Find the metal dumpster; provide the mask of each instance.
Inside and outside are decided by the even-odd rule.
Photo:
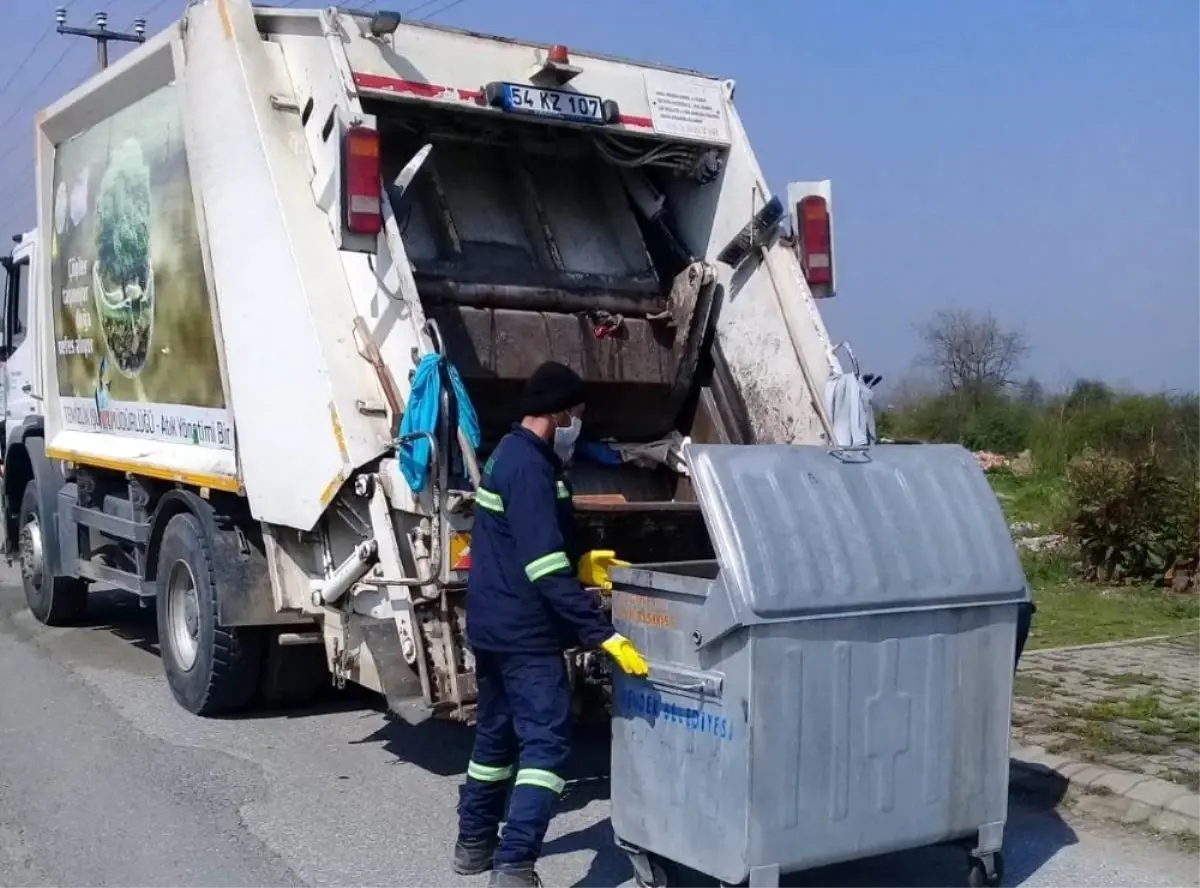
[[[1009,728],[1018,607],[1028,599],[1023,571],[998,502],[970,452],[951,445],[877,446],[865,451],[832,451],[815,447],[690,445],[686,456],[717,560],[614,569],[613,621],[648,657],[648,679],[615,679],[612,766],[612,821],[618,844],[630,853],[639,884],[669,882],[672,861],[729,884],[776,885],[781,873],[941,842],[964,842],[967,885],[996,885],[1002,877],[1001,843],[1007,808]]]

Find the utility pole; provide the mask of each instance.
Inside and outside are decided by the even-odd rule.
[[[109,41],[140,43],[145,41],[146,20],[140,17],[135,20],[133,33],[128,33],[111,31],[107,29],[108,17],[106,12],[98,11],[95,16],[96,28],[79,28],[66,26],[66,7],[58,7],[56,13],[57,33],[68,35],[85,37],[96,40],[99,66],[101,70],[108,67],[108,45]]]

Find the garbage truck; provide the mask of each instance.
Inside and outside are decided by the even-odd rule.
[[[122,588],[156,609],[163,666],[173,697],[193,714],[215,715],[349,681],[380,692],[404,719],[472,719],[475,691],[472,654],[464,639],[464,603],[479,468],[511,425],[522,381],[547,358],[571,365],[588,385],[584,439],[568,472],[583,549],[609,549],[634,565],[713,559],[703,500],[688,478],[689,445],[826,444],[831,428],[821,392],[837,365],[816,302],[835,293],[829,182],[796,183],[784,201],[771,195],[733,102],[735,83],[701,73],[404,20],[395,13],[255,7],[243,0],[192,2],[178,21],[40,112],[35,119],[37,220],[5,261],[3,510],[6,553],[19,563],[29,608],[46,625],[78,621],[94,586]],[[570,672],[583,705],[610,685],[605,662],[589,651],[576,651]],[[433,375],[434,419],[400,434],[418,371]]]

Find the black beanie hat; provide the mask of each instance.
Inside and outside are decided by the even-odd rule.
[[[518,415],[523,416],[547,415],[567,410],[584,402],[584,384],[580,376],[567,366],[553,361],[547,361],[538,367],[523,388],[518,403]]]

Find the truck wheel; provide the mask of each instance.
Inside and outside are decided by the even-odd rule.
[[[217,576],[212,547],[195,515],[185,512],[171,517],[161,539],[157,572],[157,618],[161,655],[168,684],[177,702],[191,713],[208,716],[245,707],[256,691],[260,669],[262,633],[254,628],[222,626],[218,620]]]
[[[25,597],[30,611],[39,622],[51,626],[66,625],[80,618],[86,607],[88,586],[86,582],[76,577],[50,575],[46,567],[43,532],[36,481],[30,481],[25,487],[21,502],[18,547]]]

